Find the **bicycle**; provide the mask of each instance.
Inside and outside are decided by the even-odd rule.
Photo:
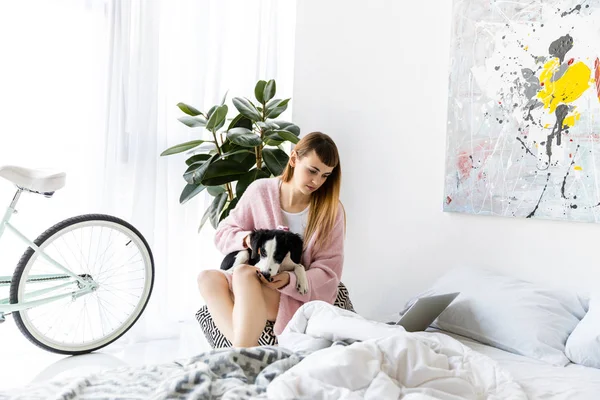
[[[129,330],[141,316],[151,295],[154,281],[154,263],[151,249],[142,234],[128,222],[113,216],[101,214],[88,214],[69,218],[50,227],[32,242],[9,222],[12,215],[17,212],[15,207],[23,192],[39,194],[49,198],[66,183],[66,173],[4,165],[0,170],[0,176],[17,185],[17,191],[0,224],[0,240],[6,228],[29,246],[21,257],[12,276],[0,276],[0,287],[10,286],[9,298],[0,298],[0,323],[5,321],[6,315],[12,314],[15,322],[22,334],[34,344],[46,350],[62,354],[76,355],[92,352],[113,343]]]

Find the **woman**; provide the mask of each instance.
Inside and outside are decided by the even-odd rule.
[[[345,213],[339,199],[341,180],[341,168],[337,148],[331,137],[319,132],[313,132],[302,138],[291,153],[288,165],[280,177],[257,180],[249,186],[233,211],[221,222],[216,231],[215,244],[223,255],[249,247],[249,235],[253,229],[274,229],[282,225],[304,237],[302,264],[307,268],[308,292],[303,295],[296,290],[296,278],[293,273],[283,272],[274,276],[271,283],[257,273],[257,268],[249,265],[239,265],[231,275],[219,270],[208,270],[201,272],[198,278],[198,286],[217,327],[236,347],[256,346],[267,321],[275,321],[274,329],[276,336],[281,333],[298,308],[310,300],[321,300],[334,304],[342,272],[345,225]]]

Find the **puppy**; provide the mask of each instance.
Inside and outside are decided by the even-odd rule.
[[[294,272],[297,279],[297,289],[300,294],[306,294],[308,291],[308,282],[305,267],[300,263],[301,259],[303,243],[302,239],[299,235],[285,230],[277,229],[262,229],[254,230],[250,235],[250,239],[251,247],[248,249],[229,253],[223,260],[220,268],[223,270],[229,270],[233,271],[238,265],[247,264],[257,266],[262,274],[267,280],[271,281],[273,276],[284,271]]]

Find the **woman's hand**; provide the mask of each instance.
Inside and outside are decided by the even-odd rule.
[[[261,274],[259,270],[257,270],[257,276],[261,283],[266,286],[272,289],[277,290],[282,288],[286,286],[290,281],[290,277],[288,272],[283,272],[278,274],[274,276],[271,282],[265,279],[265,277]]]

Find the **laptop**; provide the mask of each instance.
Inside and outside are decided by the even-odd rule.
[[[452,302],[460,293],[460,292],[424,297],[419,298],[401,317],[399,321],[395,324],[403,326],[407,332],[425,331],[431,324]]]

